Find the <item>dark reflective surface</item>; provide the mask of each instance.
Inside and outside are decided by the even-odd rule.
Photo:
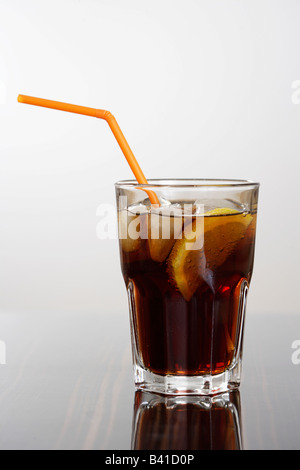
[[[165,397],[151,393],[137,392],[135,396],[134,419],[132,442],[132,449],[137,450],[242,450],[242,444],[240,395],[237,391],[212,397],[197,397],[193,396]]]
[[[0,340],[6,344],[6,365],[0,365],[0,449],[100,449],[109,450],[198,448],[269,449],[300,449],[300,364],[292,362],[292,356],[297,357],[291,344],[300,339],[300,317],[296,315],[252,315],[248,313],[246,317],[242,381],[239,393],[214,401],[192,398],[166,398],[156,395],[134,392],[128,311],[111,315],[101,312],[97,315],[63,314],[34,314],[0,313]]]

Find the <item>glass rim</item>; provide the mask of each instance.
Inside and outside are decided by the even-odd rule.
[[[169,188],[173,189],[179,188],[183,189],[184,188],[190,189],[194,188],[218,188],[222,189],[227,188],[238,188],[245,187],[258,188],[261,183],[250,180],[238,179],[215,179],[209,178],[205,179],[197,178],[164,178],[160,179],[148,179],[148,184],[141,184],[133,179],[116,181],[115,187],[119,189],[140,189],[145,190],[145,186],[153,188]]]

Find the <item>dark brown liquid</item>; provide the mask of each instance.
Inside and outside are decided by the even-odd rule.
[[[235,243],[234,248],[222,264],[208,269],[209,281],[199,282],[199,286],[188,301],[183,295],[170,277],[168,258],[162,262],[153,261],[150,256],[147,240],[142,240],[138,250],[130,252],[121,251],[122,269],[127,288],[131,291],[133,300],[132,305],[135,329],[135,340],[139,356],[145,368],[157,374],[196,375],[208,373],[217,374],[227,369],[233,361],[238,345],[240,333],[240,300],[251,279],[254,251],[255,226],[256,218],[254,214],[252,221],[239,241]],[[204,252],[209,267],[210,253],[205,251],[208,244],[204,236]]]
[[[138,392],[135,399],[135,425],[132,444],[134,450],[241,450],[242,445],[240,415],[240,400],[238,392],[232,392],[228,401],[221,400],[204,405],[199,402],[191,400],[186,403],[182,400],[164,400],[154,395],[150,396],[150,401],[146,402],[143,395]]]

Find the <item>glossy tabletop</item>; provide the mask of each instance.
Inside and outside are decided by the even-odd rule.
[[[131,355],[128,312],[108,316],[100,312],[96,315],[48,314],[41,311],[40,315],[25,313],[0,313],[0,362],[5,363],[0,365],[0,449],[64,449],[69,450],[94,449],[113,450],[152,449],[178,450],[211,448],[258,449],[300,449],[300,365],[296,347],[300,348],[300,318],[296,315],[256,315],[247,312],[245,331],[242,383],[238,393],[228,395],[213,402],[200,399],[167,399],[151,394],[142,394],[134,390]]]

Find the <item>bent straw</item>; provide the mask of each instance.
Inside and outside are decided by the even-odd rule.
[[[87,107],[61,102],[50,100],[24,95],[18,95],[18,102],[38,106],[74,113],[90,116],[106,120],[116,139],[138,183],[147,185],[148,183],[133,153],[120,128],[115,118],[112,113],[106,110]],[[154,204],[159,205],[159,201],[157,196],[153,191],[145,190],[149,197],[151,203]]]

